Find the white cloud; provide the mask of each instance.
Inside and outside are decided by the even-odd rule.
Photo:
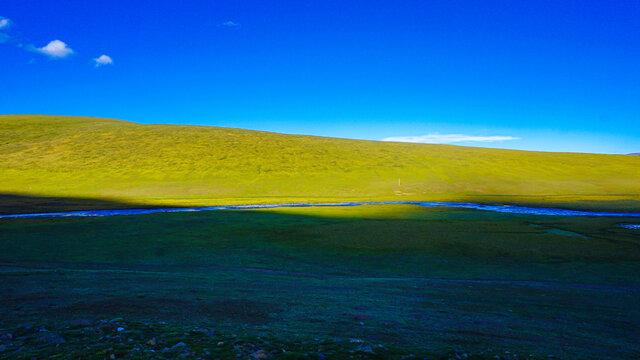
[[[240,26],[241,25],[232,21],[227,21],[222,23],[219,26],[231,28],[236,28]]]
[[[99,57],[94,59],[95,63],[95,67],[101,67],[99,66],[109,65],[113,64],[113,60],[108,56],[104,54]]]
[[[493,142],[513,140],[517,140],[520,138],[509,136],[473,136],[461,134],[443,134],[434,133],[426,135],[416,136],[390,137],[383,139],[383,141],[398,142],[423,143],[434,144],[447,144],[463,142]]]
[[[10,20],[6,18],[0,17],[0,29],[7,28],[8,28],[11,23],[11,21]]]
[[[37,51],[48,56],[52,58],[63,58],[73,53],[73,50],[70,48],[63,42],[59,40],[54,40],[45,46],[37,49]]]

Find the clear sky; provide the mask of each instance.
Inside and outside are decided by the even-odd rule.
[[[28,113],[109,117],[144,123],[196,124],[360,139],[441,142],[478,146],[536,150],[617,153],[640,152],[640,1],[544,1],[460,1],[452,0],[424,1],[245,1],[241,0],[169,1],[3,0],[0,6],[0,114]]]

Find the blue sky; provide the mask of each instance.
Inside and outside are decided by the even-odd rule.
[[[616,153],[640,152],[640,1],[347,1],[104,1],[3,0],[0,6],[0,114],[32,113],[108,117],[144,123],[194,124],[233,127],[291,133],[378,140],[387,139],[454,143],[464,145],[535,150]]]

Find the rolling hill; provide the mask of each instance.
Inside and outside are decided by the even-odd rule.
[[[33,115],[1,115],[0,120],[0,193],[41,198],[44,204],[47,197],[100,199],[132,205],[210,205],[214,204],[304,201],[379,200],[439,200],[559,205],[580,208],[640,209],[640,158],[634,156],[520,151],[441,145],[379,142],[284,134],[218,127],[165,125],[148,125],[103,118]]]

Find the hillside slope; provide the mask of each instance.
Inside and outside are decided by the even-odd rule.
[[[344,199],[409,200],[457,200],[532,203],[573,203],[578,206],[637,208],[640,198],[640,158],[635,156],[515,151],[443,145],[396,143],[291,135],[217,127],[162,125],[146,125],[117,120],[96,118],[34,115],[2,115],[0,119],[0,193],[28,195],[106,199],[147,204],[199,205],[234,202],[243,203],[292,201],[338,201]]]

